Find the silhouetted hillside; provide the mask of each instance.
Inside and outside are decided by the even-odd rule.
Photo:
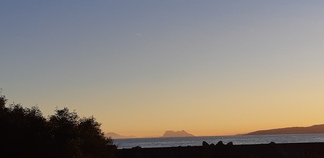
[[[162,137],[194,137],[194,135],[190,134],[183,130],[181,131],[175,131],[177,132],[173,131],[166,131]]]
[[[324,133],[324,124],[320,125],[315,125],[308,127],[296,127],[280,128],[276,129],[262,130],[257,131],[246,134],[249,135],[263,135],[280,134],[309,134]]]

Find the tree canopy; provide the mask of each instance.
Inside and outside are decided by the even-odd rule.
[[[45,119],[42,114],[39,108],[35,106],[30,108],[23,107],[21,104],[10,104],[7,108],[6,103],[7,99],[2,94],[0,97],[0,153],[13,157],[29,158],[30,157],[50,157],[73,158],[71,157],[80,158],[101,158],[114,157],[114,152],[116,148],[111,138],[106,138],[100,128],[100,123],[97,122],[94,117],[87,117],[80,118],[75,111],[70,112],[68,108],[56,109],[54,114]]]

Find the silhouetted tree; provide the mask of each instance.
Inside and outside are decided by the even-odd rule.
[[[79,148],[79,144],[80,140],[78,140],[78,133],[77,129],[78,123],[78,117],[76,113],[77,112],[69,112],[68,108],[66,108],[59,110],[55,110],[55,114],[51,116],[50,115],[49,121],[51,129],[51,134],[54,139],[54,145],[57,150],[56,154],[61,154],[57,156],[64,157],[79,157],[81,156],[81,152]]]
[[[80,119],[76,112],[70,112],[68,108],[58,109],[55,110],[55,114],[50,116],[48,120],[43,117],[41,112],[38,107],[25,108],[18,104],[12,104],[7,107],[5,106],[7,99],[2,95],[0,98],[0,151],[1,157],[6,154],[9,157],[25,158],[50,157],[56,158],[57,157],[70,158],[74,157],[79,158],[99,158],[104,157],[106,158],[115,156],[113,153],[116,148],[113,144],[111,139],[105,138],[103,133],[100,129],[100,125],[93,117]]]
[[[96,122],[94,117],[88,117],[90,118],[85,118],[81,119],[78,128],[79,133],[80,131],[80,137],[82,141],[81,148],[83,155],[87,155],[91,157],[108,157],[111,152],[112,148],[108,148],[113,144],[112,140],[104,137],[104,133],[101,131],[100,127],[100,123]]]
[[[37,157],[37,155],[42,155],[45,150],[34,150],[37,149],[42,149],[44,146],[42,142],[47,142],[48,134],[45,126],[46,124],[46,119],[42,115],[40,111],[37,107],[32,107],[31,109],[27,108],[23,108],[20,104],[11,104],[8,108],[6,107],[2,108],[1,123],[1,132],[0,136],[2,149],[11,154],[16,155],[12,157]]]
[[[0,98],[0,110],[4,109],[5,107],[6,101],[7,101],[5,97],[6,96],[1,95]]]

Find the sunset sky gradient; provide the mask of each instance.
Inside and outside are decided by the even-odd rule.
[[[301,0],[280,0],[262,1],[258,0],[216,1],[170,0],[154,1],[150,0],[128,1],[120,0],[112,1],[90,0],[56,0],[52,1],[34,0],[25,1],[11,0],[1,0],[0,5],[0,87],[10,103],[20,103],[27,107],[37,105],[45,116],[53,114],[56,107],[61,108],[66,107],[77,112],[81,116],[94,116],[102,125],[102,131],[141,137],[149,137],[162,136],[165,130],[184,130],[195,135],[230,135],[250,132],[259,129],[264,129],[293,126],[306,126],[324,123],[324,1],[316,0],[307,1]]]

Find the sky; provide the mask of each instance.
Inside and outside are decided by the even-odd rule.
[[[197,136],[228,135],[247,133],[256,130],[295,126],[307,126],[324,123],[324,51],[324,1],[316,0],[307,1],[301,0],[273,0],[269,1],[251,0],[216,1],[168,0],[159,1],[145,0],[128,1],[124,0],[111,1],[95,0],[57,0],[53,1],[33,0],[26,1],[18,0],[1,0],[0,5],[0,86],[9,103],[21,103],[24,107],[38,106],[45,116],[53,114],[55,109],[66,107],[84,117],[94,116],[98,122],[102,123],[101,128],[104,132],[115,132],[122,135],[141,137],[151,137],[162,136],[165,130],[184,130]]]

